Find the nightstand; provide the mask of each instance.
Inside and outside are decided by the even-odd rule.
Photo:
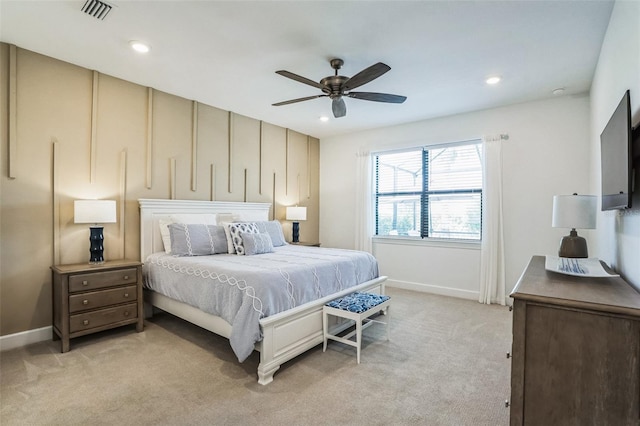
[[[53,308],[53,339],[62,339],[62,353],[69,351],[69,339],[113,328],[135,323],[137,332],[143,332],[142,262],[123,260],[113,260],[98,265],[82,264],[52,266]]]
[[[317,242],[318,243],[308,242],[291,242],[288,244],[294,245],[307,246],[316,247],[320,247],[321,243]]]

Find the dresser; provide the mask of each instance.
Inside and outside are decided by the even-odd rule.
[[[82,264],[52,266],[53,326],[53,338],[62,340],[61,350],[66,353],[70,348],[69,339],[134,323],[138,332],[143,331],[142,263],[128,260],[113,260],[98,265]]]
[[[545,256],[534,256],[523,273],[511,295],[513,299],[513,335],[511,365],[510,425],[640,425],[640,294],[620,277],[602,278],[574,277],[545,270]]]

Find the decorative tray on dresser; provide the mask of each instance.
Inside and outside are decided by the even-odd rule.
[[[62,339],[61,352],[67,352],[70,348],[69,339],[134,323],[138,332],[143,330],[142,262],[126,260],[105,261],[99,265],[81,264],[52,266],[53,306],[53,337]]]

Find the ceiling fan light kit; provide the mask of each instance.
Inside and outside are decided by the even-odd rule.
[[[338,71],[345,62],[341,59],[335,58],[330,61],[330,65],[335,71],[333,76],[328,76],[317,82],[287,71],[283,70],[276,71],[276,73],[304,84],[320,89],[322,94],[284,101],[272,104],[274,106],[280,106],[315,99],[321,97],[329,97],[332,101],[332,110],[334,117],[338,118],[346,115],[346,105],[343,98],[346,97],[370,101],[389,103],[402,103],[406,100],[405,96],[382,93],[368,92],[353,92],[351,90],[361,86],[379,77],[392,69],[386,64],[379,62],[361,71],[350,78],[345,76],[338,75]]]

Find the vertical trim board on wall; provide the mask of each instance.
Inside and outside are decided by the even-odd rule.
[[[215,164],[212,163],[210,166],[210,201],[215,201],[215,194],[216,196],[215,187],[216,182],[215,177],[216,169]]]
[[[90,183],[94,183],[96,179],[97,155],[97,128],[98,106],[98,97],[99,75],[98,71],[93,70],[92,98],[91,128],[90,151]]]
[[[273,175],[272,186],[272,220],[276,220],[276,174],[274,171]]]
[[[246,168],[245,167],[244,171],[243,196],[244,203],[245,202],[247,202],[247,187],[248,173],[248,169]]]
[[[52,163],[51,167],[52,173],[52,224],[52,238],[53,242],[52,253],[52,265],[59,265],[61,261],[60,256],[60,212],[59,169],[60,171],[59,162],[60,155],[59,152],[59,145],[56,139],[52,137]]]
[[[176,159],[174,158],[170,158],[169,161],[169,176],[170,180],[169,185],[170,199],[176,199]]]
[[[259,195],[262,195],[262,176],[263,154],[263,137],[264,131],[263,126],[263,122],[264,121],[260,120],[259,125],[259,159],[258,182],[258,191]]]
[[[147,189],[152,189],[152,175],[153,131],[153,88],[149,87],[147,91],[147,122],[146,145],[146,180],[145,185]]]
[[[307,136],[307,197],[305,198],[310,199],[311,197],[311,145],[310,136]]]
[[[289,174],[289,130],[287,127],[285,135],[285,196],[288,196]]]
[[[127,166],[127,151],[125,148],[120,154],[120,159],[119,182],[120,186],[119,195],[119,202],[120,206],[119,211],[119,231],[120,249],[119,258],[126,259],[125,244],[125,226],[126,216],[125,212],[126,200]]]
[[[197,191],[197,156],[198,134],[198,101],[192,101],[192,126],[191,161],[191,191]]]
[[[228,114],[228,192],[232,194],[233,182],[232,177],[233,173],[233,169],[232,165],[233,159],[233,142],[234,136],[233,132],[234,128],[234,116],[233,112],[229,111]]]
[[[17,164],[16,160],[17,152],[17,47],[14,45],[9,45],[9,102],[8,109],[9,107],[9,124],[8,122],[9,129],[8,162],[7,166],[8,172],[8,178],[12,179],[16,179],[16,170]]]

